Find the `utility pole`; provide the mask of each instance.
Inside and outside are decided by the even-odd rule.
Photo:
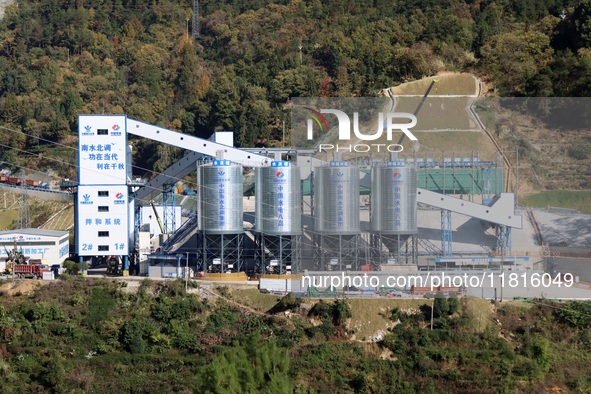
[[[189,37],[189,20],[191,19],[187,18],[186,19],[186,33],[188,39]]]
[[[187,293],[188,289],[188,283],[189,273],[188,266],[189,256],[189,252],[187,252],[186,255],[186,259],[185,276],[185,293]]]
[[[435,298],[433,298],[432,300],[431,311],[430,326],[431,332],[433,329],[434,311],[434,304]]]
[[[193,5],[193,12],[192,31],[192,35],[194,38],[200,36],[200,32],[199,11],[199,2],[198,0],[194,0]]]
[[[300,68],[302,65],[302,51],[303,45],[302,47],[301,42],[299,46],[298,45],[299,50],[300,64]]]
[[[19,225],[21,229],[26,228],[30,228],[31,226],[30,211],[29,200],[28,196],[27,191],[23,188],[20,195],[19,202]],[[26,179],[23,173],[21,184],[22,187],[26,186]]]

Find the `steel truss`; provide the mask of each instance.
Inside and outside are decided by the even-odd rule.
[[[325,271],[336,270],[342,271],[347,270],[355,270],[359,269],[358,265],[359,261],[359,251],[362,246],[361,234],[347,235],[332,235],[318,233],[314,235],[314,240],[316,247],[314,253],[314,262],[316,269]]]
[[[301,271],[301,235],[267,235],[260,233],[255,233],[255,240],[257,247],[255,254],[256,272],[262,274],[278,274],[295,273]]]
[[[418,265],[418,234],[394,234],[370,233],[370,263],[373,270],[379,270],[382,264],[397,265]]]
[[[200,269],[205,272],[224,273],[229,271],[234,272],[242,271],[244,240],[244,233],[234,234],[208,234],[204,232],[200,232],[198,236],[198,250],[197,263]]]

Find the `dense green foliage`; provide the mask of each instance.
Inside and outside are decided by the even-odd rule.
[[[219,298],[212,302],[184,292],[183,282],[153,283],[147,279],[137,291],[127,291],[115,282],[72,278],[38,288],[32,295],[0,296],[0,383],[3,393],[30,392],[111,392],[288,393],[293,392],[344,393],[385,392],[409,393],[500,392],[558,390],[584,392],[591,390],[589,304],[577,302],[562,304],[505,304],[493,315],[481,316],[475,321],[467,299],[447,299],[447,309],[443,308],[445,302],[428,300],[419,310],[391,310],[395,325],[378,344],[352,341],[346,322],[351,313],[347,300],[320,302],[310,311],[311,318],[297,307],[289,318],[251,312]],[[430,330],[430,305],[434,305],[443,312]],[[450,304],[456,304],[457,309],[451,314]],[[284,303],[292,304],[290,295]]]
[[[238,146],[275,145],[280,141],[286,101],[293,96],[372,96],[380,89],[444,70],[473,71],[492,80],[502,95],[582,96],[589,95],[591,59],[591,3],[587,0],[572,1],[556,0],[460,0],[430,1],[336,0],[201,2],[201,36],[193,41],[187,37],[193,2],[162,0],[148,3],[128,0],[86,1],[26,0],[8,6],[0,27],[0,124],[30,135],[8,132],[1,148],[3,160],[13,162],[22,156],[20,149],[38,154],[29,165],[48,166],[66,172],[70,169],[46,158],[54,153],[73,162],[73,151],[48,152],[44,139],[69,143],[68,135],[76,132],[78,113],[124,113],[139,120],[206,137],[214,130],[235,130]],[[159,170],[171,163],[180,152],[148,142],[137,143],[137,165]],[[558,17],[564,8],[567,17]]]

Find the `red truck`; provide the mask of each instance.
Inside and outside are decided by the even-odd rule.
[[[40,264],[14,264],[12,270],[13,268],[13,273],[15,277],[20,278],[28,278],[41,279],[43,276],[43,272],[42,268]]]

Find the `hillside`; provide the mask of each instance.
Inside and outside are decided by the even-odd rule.
[[[32,392],[132,392],[139,393],[208,392],[283,393],[302,392],[335,393],[395,392],[399,393],[516,392],[586,392],[591,388],[589,304],[578,302],[555,304],[548,301],[492,304],[480,299],[364,300],[330,300],[298,299],[290,295],[279,300],[275,297],[224,288],[190,288],[188,295],[182,282],[131,282],[71,278],[41,286],[40,281],[0,283],[0,381],[3,393]],[[364,332],[367,322],[379,323],[383,331],[371,340]],[[432,306],[434,315],[433,330],[429,327]],[[251,301],[263,308],[245,305]]]
[[[213,130],[234,130],[238,146],[275,146],[280,143],[283,120],[289,125],[289,113],[283,107],[291,96],[373,96],[385,88],[448,70],[473,72],[486,82],[489,94],[524,96],[583,96],[589,94],[588,71],[590,42],[585,21],[589,18],[588,0],[571,2],[566,6],[554,0],[484,1],[449,0],[441,2],[422,0],[392,4],[379,1],[312,0],[298,1],[200,2],[200,37],[189,38],[192,2],[163,0],[153,4],[114,1],[58,2],[54,0],[24,1],[7,6],[0,27],[0,121],[6,138],[0,147],[0,159],[30,169],[54,167],[63,177],[75,175],[75,152],[66,148],[75,146],[78,113],[124,113],[134,118],[207,138]],[[134,139],[138,176],[166,168],[182,151]],[[565,17],[559,16],[564,6]]]

